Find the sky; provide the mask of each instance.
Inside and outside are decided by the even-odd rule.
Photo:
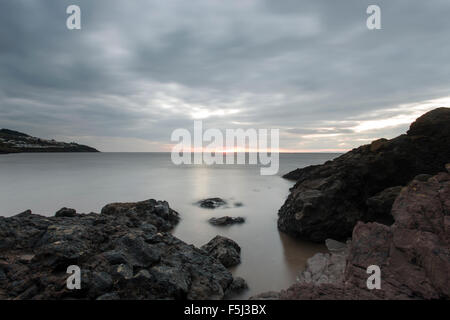
[[[174,143],[170,141],[171,134],[177,127],[192,130],[194,120],[202,120],[204,128],[231,129],[279,129],[281,152],[324,152],[345,151],[382,137],[391,138],[405,132],[412,121],[423,113],[436,107],[450,106],[450,0],[345,0],[341,1],[327,0],[94,0],[1,0],[0,5],[0,127],[18,130],[35,136],[88,144],[102,151],[121,152],[170,151]],[[376,3],[381,9],[381,30],[370,30],[366,27],[367,7]],[[66,8],[73,3],[81,8],[81,30],[68,30]]]

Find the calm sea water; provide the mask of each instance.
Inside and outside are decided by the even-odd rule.
[[[113,202],[133,202],[151,198],[168,201],[171,207],[180,213],[182,219],[173,234],[188,243],[201,246],[218,234],[234,239],[242,248],[242,263],[232,270],[233,274],[245,278],[251,288],[239,298],[245,298],[264,291],[284,289],[294,282],[297,274],[304,266],[307,258],[318,252],[325,250],[324,246],[295,240],[277,230],[277,212],[285,200],[293,183],[282,178],[281,175],[299,167],[322,163],[339,155],[318,153],[280,154],[280,170],[277,176],[261,176],[258,165],[174,166],[168,153],[37,153],[0,155],[0,215],[11,216],[30,208],[35,213],[51,216],[63,206],[74,208],[79,212],[99,212],[105,204]],[[197,207],[194,202],[208,197],[221,197],[230,203],[241,202],[244,206],[210,210]],[[207,221],[210,217],[219,217],[224,215],[245,217],[247,221],[243,224],[224,227],[211,226]]]

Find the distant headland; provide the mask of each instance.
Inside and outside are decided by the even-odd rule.
[[[34,137],[24,133],[7,129],[0,129],[0,154],[27,152],[100,152],[94,148],[85,145],[81,145],[74,142],[68,143]]]

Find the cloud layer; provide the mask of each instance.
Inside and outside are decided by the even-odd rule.
[[[421,1],[417,0],[377,1],[382,11],[382,30],[371,31],[366,28],[366,8],[372,1],[274,0],[151,0],[42,1],[6,0],[0,2],[0,126],[24,131],[33,135],[87,143],[104,151],[169,151],[171,132],[177,128],[192,128],[194,119],[203,119],[205,127],[224,128],[280,128],[282,149],[302,151],[345,150],[382,136],[389,138],[405,131],[410,121],[425,111],[450,102],[450,65],[447,60],[450,55],[450,2],[443,0]],[[65,28],[66,7],[71,4],[80,5],[82,13],[82,30],[70,31]]]

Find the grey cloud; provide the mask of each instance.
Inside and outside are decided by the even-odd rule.
[[[415,1],[376,1],[382,9],[382,30],[370,31],[365,28],[365,10],[372,1],[283,0],[223,1],[204,0],[188,1],[170,1],[66,0],[54,2],[46,1],[5,0],[0,2],[0,125],[44,136],[90,136],[95,144],[95,136],[145,139],[162,145],[168,143],[172,129],[192,126],[192,115],[202,110],[212,114],[205,120],[205,126],[223,128],[240,126],[277,127],[290,136],[284,135],[282,145],[287,148],[326,146],[321,149],[357,146],[362,140],[395,134],[405,129],[405,124],[392,128],[356,133],[352,129],[358,121],[394,117],[403,111],[397,105],[449,96],[450,74],[448,33],[450,29],[450,2],[442,0]],[[65,27],[65,8],[70,4],[79,4],[82,10],[82,31],[68,31]],[[298,135],[324,135],[305,142]],[[213,111],[237,109],[237,113],[220,115]],[[335,132],[339,137],[324,137]]]

